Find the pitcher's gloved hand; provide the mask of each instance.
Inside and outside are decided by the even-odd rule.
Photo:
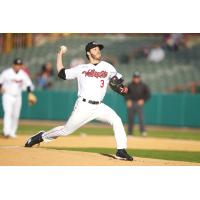
[[[124,81],[121,77],[120,79],[116,76],[114,76],[110,79],[109,84],[110,86],[112,90],[113,90],[118,93],[122,95],[126,95],[128,92],[128,88],[123,85],[123,81]]]

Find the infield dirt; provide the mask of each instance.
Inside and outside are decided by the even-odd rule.
[[[36,147],[32,148],[24,148],[23,146],[26,140],[30,136],[19,136],[15,139],[8,139],[0,138],[0,165],[3,166],[122,166],[120,165],[129,166],[158,166],[167,165],[174,166],[176,165],[181,166],[185,165],[189,166],[194,165],[200,165],[200,163],[185,162],[179,161],[172,161],[156,159],[143,158],[135,157],[135,160],[133,162],[123,161],[117,160],[110,157],[95,153],[82,152],[40,148]],[[200,151],[200,141],[179,140],[175,139],[142,138],[140,137],[132,137],[128,138],[128,148],[143,149],[149,149],[189,151]],[[90,147],[115,148],[115,141],[113,136],[69,136],[64,138],[60,138],[50,143],[46,144],[42,143],[40,147],[84,147]]]

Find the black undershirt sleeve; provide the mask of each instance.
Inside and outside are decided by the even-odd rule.
[[[27,88],[27,92],[30,93],[31,91],[31,87],[29,85]]]
[[[64,80],[66,80],[65,69],[66,68],[63,68],[59,71],[58,76],[58,77]]]

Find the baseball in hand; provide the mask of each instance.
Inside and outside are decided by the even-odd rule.
[[[60,45],[60,50],[63,54],[67,52],[67,47],[63,45],[61,47]]]

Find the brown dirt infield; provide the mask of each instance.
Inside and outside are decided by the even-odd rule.
[[[116,160],[110,157],[96,153],[79,152],[40,148],[35,147],[33,148],[24,148],[23,146],[28,136],[19,136],[15,139],[10,139],[0,138],[0,165],[7,166],[74,166],[119,166],[123,165],[130,166],[158,166],[167,165],[174,166],[176,165],[181,166],[185,165],[189,166],[194,165],[200,165],[200,163],[185,162],[175,161],[169,161],[157,159],[141,158],[135,156],[135,161],[132,162]],[[200,141],[194,141],[171,139],[145,138],[137,137],[128,137],[128,144],[129,148],[140,149],[152,149],[167,150],[200,151]],[[59,138],[51,143],[45,144],[41,144],[41,147],[98,147],[111,148],[115,147],[115,141],[113,136],[72,136],[74,135],[63,138]]]

